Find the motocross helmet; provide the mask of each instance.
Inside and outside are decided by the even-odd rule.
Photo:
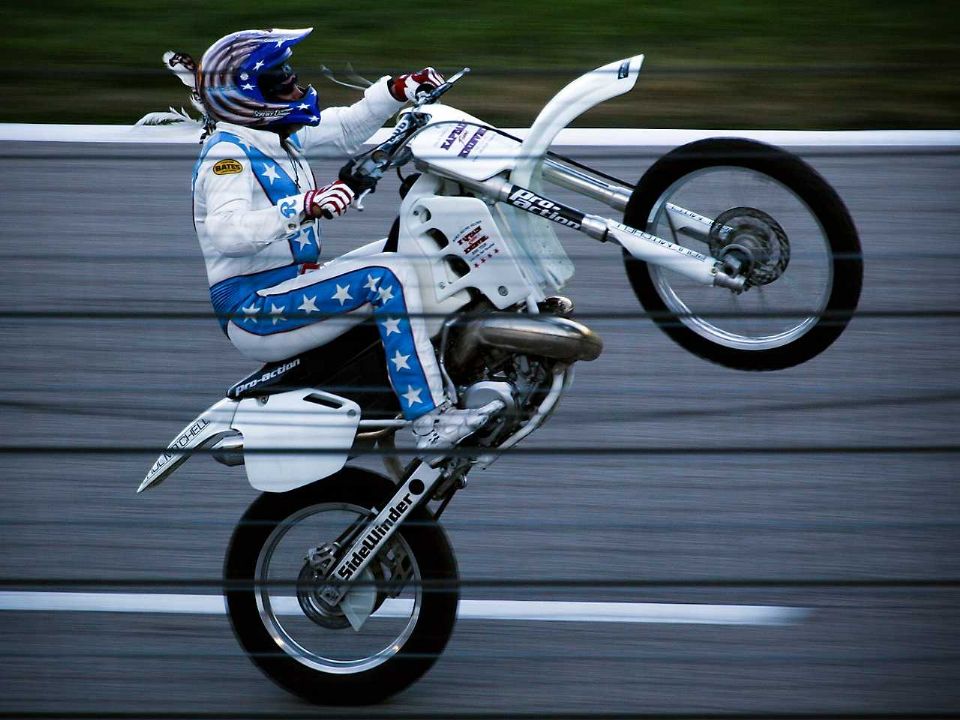
[[[205,51],[198,69],[198,90],[207,113],[215,120],[260,129],[270,129],[291,124],[316,126],[321,121],[317,91],[311,86],[305,88],[303,97],[295,100],[285,99],[297,86],[297,77],[289,63],[292,52],[291,47],[304,39],[312,32],[312,28],[295,29],[246,30],[233,33],[218,40]]]

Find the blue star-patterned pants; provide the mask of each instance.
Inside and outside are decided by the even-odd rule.
[[[407,419],[413,419],[433,410],[445,397],[440,371],[424,320],[415,269],[391,252],[354,259],[339,258],[316,270],[253,293],[239,306],[227,329],[228,337],[245,356],[264,361],[282,360],[328,343],[361,321],[371,313],[375,316],[386,353],[389,378]]]

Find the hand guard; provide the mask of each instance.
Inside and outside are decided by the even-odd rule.
[[[342,215],[346,212],[355,197],[355,193],[351,187],[342,181],[338,180],[321,188],[307,192],[304,196],[304,212],[308,218],[315,218],[322,217],[329,220]]]
[[[446,82],[445,78],[431,66],[417,72],[400,75],[393,78],[389,83],[389,89],[392,96],[399,101],[415,101],[417,92],[423,90],[430,91],[435,89]]]
[[[340,170],[338,176],[340,181],[347,185],[353,192],[359,195],[366,191],[375,192],[376,187],[379,178],[373,177],[364,171],[364,166],[365,156],[349,160]]]

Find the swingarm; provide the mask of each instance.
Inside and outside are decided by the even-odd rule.
[[[353,581],[359,578],[367,567],[388,542],[398,528],[416,508],[432,496],[433,490],[441,478],[441,470],[430,466],[428,462],[422,462],[399,487],[374,518],[360,527],[349,539],[350,545],[339,555],[340,559],[327,574],[329,580],[319,593],[322,600],[332,606],[338,605],[349,594]],[[341,607],[354,629],[358,629],[366,620],[368,615],[359,615],[351,609],[349,603],[343,603]]]

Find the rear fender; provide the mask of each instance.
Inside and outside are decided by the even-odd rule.
[[[209,408],[184,428],[152,466],[137,491],[139,493],[160,483],[182,464],[199,448],[216,443],[224,436],[235,432],[232,428],[234,416],[240,403],[230,399],[223,399]]]
[[[313,388],[302,388],[266,396],[246,398],[238,401],[227,398],[212,406],[184,428],[155,463],[139,487],[138,492],[157,485],[171,474],[198,449],[215,445],[226,438],[231,438],[228,449],[243,461],[249,482],[255,489],[268,492],[286,492],[338,472],[348,459],[360,421],[361,409],[355,401]],[[224,464],[241,464],[232,460]]]

